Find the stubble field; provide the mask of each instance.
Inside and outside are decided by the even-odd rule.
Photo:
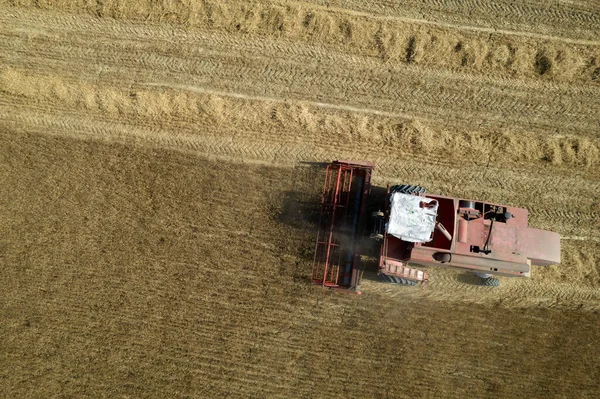
[[[4,397],[295,397],[598,397],[600,375],[600,43],[600,10],[593,0],[557,3],[486,1],[300,1],[278,0],[216,2],[0,1],[0,312],[0,381]],[[562,235],[562,265],[534,269],[531,280],[504,280],[498,290],[474,286],[461,272],[432,269],[430,285],[417,289],[384,285],[366,277],[360,297],[330,293],[308,283],[322,171],[312,164],[338,158],[376,161],[375,184],[415,183],[441,194],[494,201],[529,208],[532,226],[557,231]]]

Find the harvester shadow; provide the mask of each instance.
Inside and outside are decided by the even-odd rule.
[[[382,211],[385,209],[385,199],[387,192],[387,187],[383,187],[372,185],[370,193],[365,202],[365,207],[364,218],[370,221],[370,217],[373,212]]]
[[[288,247],[290,251],[289,255],[295,255],[295,265],[288,265],[292,269],[281,270],[282,273],[290,275],[294,281],[311,282],[311,266],[314,259],[314,253],[321,209],[321,200],[324,171],[327,164],[302,162],[294,167],[291,177],[291,189],[283,192],[279,204],[273,204],[272,218],[284,227],[286,237],[281,237],[281,241],[285,241],[289,243]]]
[[[288,191],[284,193],[284,200],[279,212],[277,214],[277,221],[285,225],[298,229],[312,231],[316,234],[318,225],[321,206],[320,198],[312,198],[305,193],[294,191]]]

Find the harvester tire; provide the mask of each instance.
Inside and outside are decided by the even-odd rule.
[[[416,286],[417,284],[417,282],[413,280],[406,279],[402,279],[405,281],[401,284],[403,285],[412,286]]]
[[[490,278],[481,279],[481,285],[488,286],[496,287],[500,286],[500,281],[498,278],[492,277],[488,277]]]
[[[401,185],[396,185],[391,187],[390,190],[391,193],[396,193],[396,192],[404,194],[416,194],[414,195],[422,194],[426,194],[427,190],[423,187],[415,185],[399,184]]]
[[[411,280],[408,279],[390,275],[380,274],[379,277],[381,281],[386,282],[391,284],[400,285],[415,286],[418,284],[417,281]]]

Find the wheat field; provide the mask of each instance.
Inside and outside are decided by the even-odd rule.
[[[131,1],[0,1],[0,397],[178,397],[266,397],[597,398],[600,394],[600,5],[591,0],[547,3],[542,1],[367,0]],[[432,268],[427,287],[399,287],[382,284],[366,272],[361,297],[325,291],[308,283],[323,170],[314,165],[335,159],[371,160],[377,164],[374,185],[406,183],[423,185],[432,193],[504,203],[529,209],[531,226],[561,233],[562,264],[533,270],[531,279],[503,279],[499,289],[474,286],[462,272]]]

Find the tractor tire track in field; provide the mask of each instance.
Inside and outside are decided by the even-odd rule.
[[[74,9],[71,1],[57,1],[52,4],[42,4],[45,9],[66,10],[98,16],[107,16],[117,19],[145,19],[150,21],[169,22],[173,21],[194,26],[202,21],[214,27],[229,17],[236,17],[240,9],[254,17],[277,7],[298,12],[306,10],[312,13],[321,11],[366,17],[405,20],[466,30],[500,31],[499,21],[509,34],[522,35],[533,35],[541,37],[553,37],[557,39],[588,40],[598,39],[597,27],[600,23],[597,3],[593,1],[566,2],[547,4],[537,1],[506,2],[501,0],[486,1],[480,0],[463,1],[459,0],[415,0],[399,2],[388,0],[381,1],[343,0],[305,0],[301,1],[289,0],[258,1],[229,2],[228,8],[216,1],[207,0],[200,5],[158,4],[154,7],[137,5],[130,8],[109,3],[82,4]],[[32,0],[18,0],[2,3],[27,7],[32,6]],[[274,23],[281,24],[282,19],[272,15],[267,15]],[[302,23],[307,24],[311,19],[304,18]],[[242,26],[234,26],[239,30]]]
[[[597,28],[600,24],[600,15],[597,3],[591,1],[589,6],[571,5],[567,3],[557,4],[542,4],[538,2],[507,2],[502,0],[484,1],[436,0],[418,0],[398,2],[388,0],[380,1],[365,1],[357,0],[343,1],[305,0],[304,3],[313,4],[342,12],[358,12],[365,15],[377,15],[383,18],[415,18],[429,23],[455,27],[459,29],[476,30],[537,37],[551,37],[557,40],[580,40],[584,38],[597,43],[599,38]],[[499,29],[498,21],[502,21],[501,26],[506,29]],[[559,36],[548,36],[547,31]],[[478,25],[473,25],[473,21],[477,21]]]
[[[275,39],[255,34],[247,34],[243,36],[226,32],[207,30],[191,30],[173,26],[168,29],[158,26],[128,21],[117,21],[69,16],[58,14],[51,22],[42,15],[34,13],[12,12],[0,17],[6,32],[1,32],[12,38],[25,38],[32,40],[45,38],[55,40],[66,38],[86,44],[93,44],[99,36],[116,44],[143,48],[144,43],[152,42],[153,50],[168,51],[176,51],[182,54],[200,56],[208,50],[228,54],[232,53],[256,57],[260,55],[264,58],[279,58],[293,60],[297,63],[308,63],[316,59],[344,65],[349,64],[374,68],[383,68],[392,71],[406,68],[406,65],[383,64],[377,57],[373,57],[336,46],[317,45],[279,38]],[[492,84],[499,81],[504,85],[520,88],[558,89],[569,92],[574,91],[592,94],[598,92],[600,88],[588,85],[576,85],[557,82],[553,80],[517,80],[500,75],[490,79],[487,74],[477,75],[423,68],[421,73],[437,74],[441,77],[451,77],[465,79],[481,84]],[[174,48],[174,42],[184,50]],[[600,46],[600,39],[596,44]]]
[[[398,22],[381,21],[371,16],[357,16],[332,13],[328,8],[305,10],[300,6],[296,7],[259,4],[233,3],[223,7],[236,9],[219,14],[219,20],[208,23],[199,17],[203,22],[194,23],[168,24],[169,29],[164,29],[164,25],[132,23],[126,18],[117,22],[106,19],[95,19],[89,23],[91,30],[103,24],[120,25],[119,30],[125,35],[161,29],[167,33],[151,32],[154,37],[168,36],[177,33],[176,43],[190,34],[189,26],[205,28],[212,32],[228,33],[238,37],[251,35],[275,41],[286,40],[296,45],[315,44],[370,57],[387,66],[398,64],[427,66],[435,69],[442,68],[485,76],[490,75],[507,78],[520,77],[533,78],[538,81],[566,81],[572,83],[593,84],[597,81],[596,64],[600,54],[600,40],[577,43],[559,43],[545,37],[534,38],[508,35],[496,30],[492,32],[467,32],[451,27],[433,27],[421,20]],[[42,28],[47,25],[39,13],[12,8],[7,10],[7,19],[27,19],[36,24],[28,31],[32,36],[49,34]],[[86,18],[73,16],[67,17],[57,14],[55,27],[85,31]],[[539,71],[538,60],[544,57],[547,67]],[[492,35],[503,39],[495,41],[491,40]],[[209,8],[219,8],[223,5],[213,5]],[[410,51],[412,56],[405,56]]]
[[[574,92],[558,90],[551,96],[543,89],[535,94],[516,87],[514,81],[505,86],[501,80],[491,85],[481,86],[479,82],[462,79],[460,75],[432,73],[418,68],[404,68],[390,72],[389,68],[376,68],[368,61],[357,63],[354,70],[349,67],[343,74],[333,73],[330,65],[311,65],[304,56],[297,60],[281,59],[276,55],[281,52],[277,47],[254,57],[246,55],[242,64],[237,57],[231,57],[227,44],[220,45],[208,44],[210,52],[178,46],[179,50],[159,51],[151,41],[141,42],[134,38],[131,42],[125,41],[118,47],[105,47],[102,42],[87,40],[70,42],[50,48],[43,40],[30,42],[6,39],[3,49],[9,66],[11,58],[16,64],[26,59],[39,70],[54,70],[58,68],[71,72],[74,77],[82,74],[77,65],[84,64],[97,65],[89,74],[95,75],[100,67],[113,73],[102,78],[112,77],[115,82],[124,82],[124,76],[136,76],[136,80],[169,76],[172,83],[181,84],[188,82],[190,75],[201,81],[209,80],[214,89],[239,91],[252,94],[317,101],[326,96],[340,103],[353,99],[349,105],[364,108],[373,103],[373,98],[381,111],[391,113],[409,113],[419,118],[444,120],[451,124],[475,123],[479,126],[487,124],[502,124],[537,130],[557,129],[585,131],[594,136],[598,129],[598,112],[600,108],[600,89],[578,89]],[[69,36],[79,36],[70,31]],[[339,61],[332,59],[332,65]],[[170,47],[166,44],[160,48]]]

